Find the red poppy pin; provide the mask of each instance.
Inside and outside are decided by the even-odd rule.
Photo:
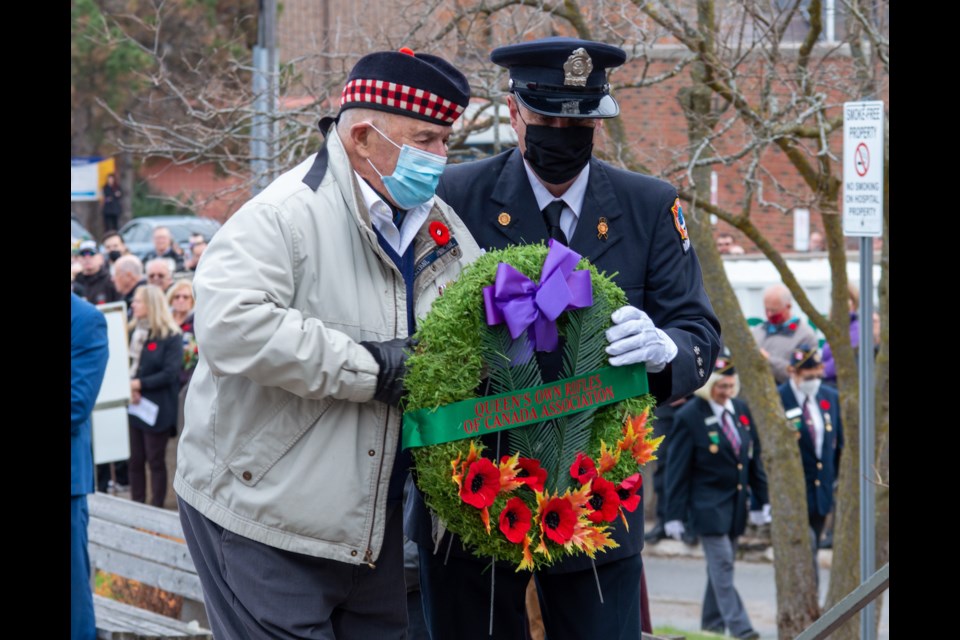
[[[797,327],[798,327],[797,323],[793,322],[788,325],[788,329],[791,331],[796,331]]]
[[[151,351],[155,351],[157,348],[157,343],[155,342],[151,342],[146,345],[148,350]]]
[[[749,419],[746,415],[742,414],[738,416],[738,418],[742,425],[747,426],[750,424]]]
[[[450,233],[448,227],[440,221],[432,221],[429,226],[429,232],[431,236],[437,244],[442,246],[447,244],[450,239]]]
[[[820,408],[825,411],[829,410],[831,405],[830,405],[829,401],[825,399],[821,399],[819,402]]]

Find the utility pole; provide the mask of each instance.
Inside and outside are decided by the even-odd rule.
[[[254,176],[253,191],[255,195],[265,188],[274,178],[275,168],[276,113],[278,94],[278,59],[276,45],[276,0],[259,0],[258,41],[253,51],[254,72],[252,81],[255,98],[250,140],[251,162],[251,170]]]

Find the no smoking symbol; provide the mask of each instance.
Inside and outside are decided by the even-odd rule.
[[[857,147],[854,154],[854,159],[855,169],[858,175],[861,177],[865,176],[868,170],[870,161],[868,148],[865,143],[861,142]]]

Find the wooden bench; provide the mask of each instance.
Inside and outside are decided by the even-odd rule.
[[[177,512],[158,508],[101,493],[88,494],[89,515],[88,546],[91,563],[91,577],[98,569],[185,597],[181,617],[194,617],[206,624],[201,585],[185,541]],[[165,616],[94,594],[94,603],[98,640],[163,640],[167,639],[212,640],[212,631],[201,627],[197,620],[184,621]]]

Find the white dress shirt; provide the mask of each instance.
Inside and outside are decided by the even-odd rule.
[[[407,211],[401,223],[401,228],[397,229],[393,221],[393,210],[361,176],[355,172],[365,204],[370,213],[371,222],[392,249],[402,256],[427,218],[434,202],[434,198]]]
[[[582,208],[585,193],[589,177],[590,167],[589,161],[565,193],[558,197],[553,196],[540,181],[524,158],[524,166],[531,186],[537,201],[540,212],[555,200],[561,199],[566,203],[561,213],[560,224],[569,244],[572,240]]]
[[[809,398],[810,405],[808,408],[817,438],[815,445],[815,451],[818,459],[822,458],[822,451],[824,436],[824,425],[823,418],[815,397],[807,397],[797,386],[792,376],[789,380],[790,386],[797,400],[802,413],[804,400]],[[806,424],[802,424],[802,428],[807,429]]]

